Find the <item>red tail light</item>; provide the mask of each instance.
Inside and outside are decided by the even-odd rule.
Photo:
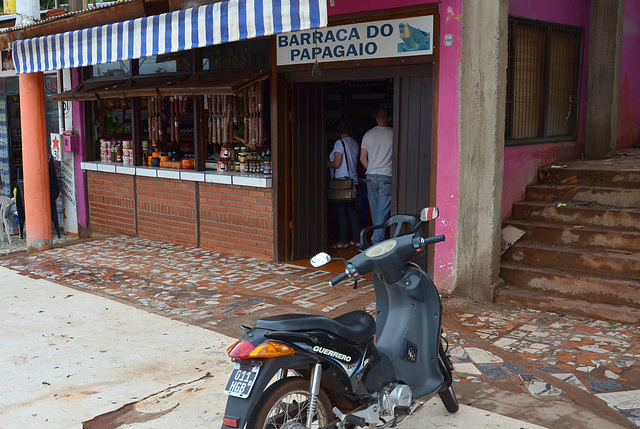
[[[223,425],[228,427],[237,428],[238,428],[238,420],[236,419],[224,417],[223,420]]]

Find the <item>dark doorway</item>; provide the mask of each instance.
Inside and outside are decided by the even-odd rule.
[[[334,210],[325,197],[330,171],[326,166],[329,154],[339,136],[337,128],[341,119],[350,120],[354,125],[353,137],[360,143],[365,132],[375,126],[375,110],[380,107],[388,107],[393,120],[394,136],[394,179],[391,214],[419,214],[420,209],[431,205],[432,161],[432,144],[435,133],[432,127],[433,83],[431,64],[420,65],[367,73],[362,70],[355,70],[327,72],[314,83],[308,82],[308,74],[288,74],[291,108],[291,135],[290,142],[292,173],[290,234],[291,251],[288,256],[290,260],[307,258],[320,251],[328,251],[330,243],[337,240]],[[357,204],[362,227],[371,225],[366,194],[366,185],[361,185]],[[372,75],[376,79],[363,80],[358,77],[367,74]],[[359,177],[365,177],[359,164]]]

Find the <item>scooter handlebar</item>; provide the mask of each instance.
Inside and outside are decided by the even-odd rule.
[[[329,282],[330,286],[334,286],[346,279],[348,276],[345,271],[335,277],[331,280]]]

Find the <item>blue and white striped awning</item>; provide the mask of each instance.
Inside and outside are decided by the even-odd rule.
[[[13,58],[17,73],[30,73],[100,64],[152,56],[293,31],[327,27],[327,0],[230,0],[193,8],[85,29],[17,41],[13,42]]]

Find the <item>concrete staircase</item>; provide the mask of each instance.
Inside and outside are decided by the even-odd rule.
[[[525,200],[514,204],[512,218],[505,221],[503,226],[512,225],[526,232],[501,258],[501,275],[506,285],[498,290],[496,302],[556,312],[623,322],[640,323],[640,149],[628,149],[609,160],[579,161],[563,165],[541,167],[538,171],[539,183],[528,187]]]

